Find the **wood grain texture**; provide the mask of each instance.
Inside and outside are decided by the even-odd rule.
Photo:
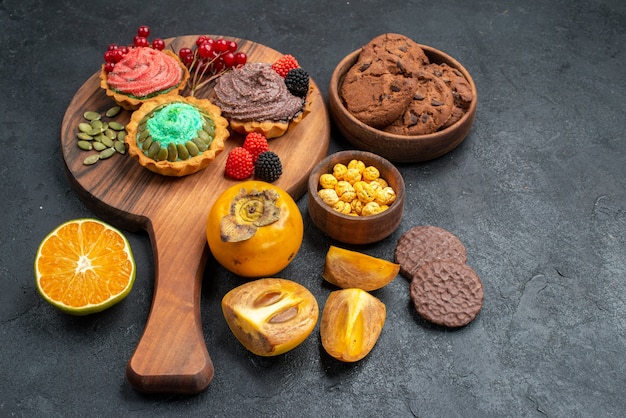
[[[155,263],[155,288],[150,314],[143,334],[133,355],[128,363],[126,374],[130,384],[140,392],[197,394],[210,384],[214,370],[203,335],[200,314],[200,292],[204,268],[209,255],[205,232],[206,219],[210,208],[221,192],[237,182],[224,176],[224,166],[229,149],[243,144],[243,137],[235,134],[227,140],[225,150],[205,169],[195,174],[181,178],[165,177],[148,171],[127,155],[117,154],[92,166],[83,166],[83,161],[89,153],[78,149],[76,135],[85,110],[105,111],[114,104],[99,87],[97,72],[83,84],[70,102],[62,123],[61,146],[68,177],[74,190],[94,213],[117,227],[131,231],[144,230],[148,232],[153,250]],[[283,164],[283,174],[274,184],[298,199],[305,193],[308,176],[313,168],[327,153],[330,139],[330,124],[323,98],[315,82],[311,80],[313,86],[311,112],[298,124],[292,127],[281,137],[269,141],[270,149],[278,154]],[[249,62],[273,62],[283,54],[260,44],[236,38],[224,37],[237,41],[241,50],[247,53]],[[167,39],[167,45],[177,51],[180,47],[194,45],[196,35]],[[200,98],[208,97],[212,87],[208,85],[194,95]],[[115,120],[127,124],[131,113],[124,110]]]

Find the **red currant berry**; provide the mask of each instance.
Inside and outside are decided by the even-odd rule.
[[[157,50],[162,51],[165,47],[165,42],[160,38],[155,38],[152,42],[152,47]]]
[[[217,51],[214,47],[214,49],[212,49],[208,57],[210,59],[208,60],[213,60],[219,57],[220,53],[221,52]]]
[[[201,44],[198,48],[198,53],[201,57],[205,58],[209,58],[211,54],[213,51],[213,46],[210,44],[205,42]]]
[[[239,52],[235,54],[236,65],[239,66],[243,66],[247,61],[247,55],[243,52]]]
[[[213,62],[212,65],[213,68],[216,73],[221,71],[224,69],[225,65],[225,64],[222,58],[220,57]]]
[[[109,73],[109,72],[113,71],[115,64],[115,63],[110,62],[106,62],[105,65],[104,70],[105,68],[105,72]]]
[[[207,36],[205,35],[200,35],[195,42],[196,46],[200,46],[202,44],[207,41]]]
[[[191,53],[191,54],[183,56],[181,59],[185,66],[189,67],[193,63],[195,58],[193,53]]]
[[[139,47],[145,47],[149,46],[148,38],[140,36],[135,36],[133,42],[134,46]]]
[[[182,60],[183,59],[187,56],[193,56],[193,52],[190,48],[184,47],[179,50],[179,56]]]
[[[126,55],[129,51],[129,47],[127,46],[121,46],[120,48],[119,46],[117,50],[122,52],[121,53],[122,55]]]
[[[215,46],[217,50],[221,52],[225,52],[228,51],[228,41],[222,38],[220,38],[215,42]]]
[[[238,47],[238,46],[237,42],[233,41],[229,41],[227,44],[228,48],[227,49],[228,51],[233,53],[233,54],[237,51]]]
[[[107,63],[114,63],[115,61],[115,50],[107,50],[104,54],[104,61]]]
[[[222,56],[223,62],[224,63],[226,67],[234,67],[236,64],[236,58],[234,53],[229,51]]]
[[[118,47],[118,45],[116,44],[109,44],[107,50],[110,51],[116,50]]]
[[[125,54],[123,50],[121,49],[117,49],[114,51],[112,51],[113,55],[113,62],[119,62],[123,58]]]
[[[137,33],[138,36],[141,37],[148,38],[150,34],[150,29],[148,26],[144,25],[140,26],[139,27]]]

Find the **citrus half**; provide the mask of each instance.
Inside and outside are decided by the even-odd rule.
[[[61,224],[44,238],[38,249],[34,265],[37,287],[38,291],[45,300],[62,311],[75,315],[84,315],[101,311],[114,305],[126,297],[130,291],[135,280],[136,266],[128,240],[120,231],[101,221],[94,219],[75,219]]]

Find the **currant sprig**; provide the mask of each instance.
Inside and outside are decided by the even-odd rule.
[[[235,41],[222,38],[215,39],[206,35],[199,35],[192,47],[183,47],[179,49],[178,54],[182,62],[186,65],[190,72],[191,76],[189,86],[191,92],[190,95],[194,96],[195,91],[214,80],[229,70],[243,66],[247,62],[248,56],[243,52],[238,50],[238,45]]]

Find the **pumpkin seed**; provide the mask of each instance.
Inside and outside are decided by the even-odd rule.
[[[97,151],[101,151],[107,148],[106,145],[105,145],[100,142],[93,142],[93,149],[95,149]]]
[[[209,135],[205,130],[198,130],[198,132],[197,133],[199,138],[202,139],[205,143],[209,141],[210,140],[210,136]]]
[[[107,147],[113,147],[114,143],[112,139],[103,135],[101,142]]]
[[[102,132],[103,131],[99,128],[94,128],[92,127],[90,131],[86,132],[90,135],[94,137],[95,137],[101,134]]]
[[[150,132],[146,130],[147,131],[143,131],[137,138],[138,142],[143,142],[145,141],[148,136],[149,138]]]
[[[203,130],[210,136],[213,137],[215,134],[215,127],[211,125],[206,125]]]
[[[90,123],[91,127],[95,129],[99,129],[101,131],[105,130],[104,129],[104,125],[102,121],[98,119],[96,120],[92,120]]]
[[[117,152],[124,154],[126,151],[125,145],[123,141],[126,135],[125,126],[116,121],[108,122],[103,122],[101,113],[94,111],[84,111],[83,116],[88,122],[82,122],[78,124],[77,143],[79,148],[88,151],[93,149],[100,152],[89,156],[82,163],[88,165],[95,164],[98,160],[109,158]],[[113,106],[104,113],[108,117],[115,117],[121,110],[121,106]]]
[[[89,156],[83,161],[84,166],[85,165],[92,165],[94,164],[100,159],[99,154],[93,154]]]
[[[100,113],[92,111],[85,111],[83,115],[86,120],[92,121],[99,120],[101,117]]]
[[[122,141],[117,140],[114,144],[114,147],[117,152],[121,154],[125,154],[126,152],[126,148],[124,142]]]
[[[168,155],[168,149],[162,146],[155,157],[155,160],[158,161],[162,161],[167,159]]]
[[[188,150],[190,155],[193,156],[197,156],[200,152],[200,151],[196,145],[196,144],[191,141],[187,141],[185,144],[185,146]]]
[[[150,158],[155,159],[161,148],[160,143],[156,141],[153,141],[149,148],[147,156]]]
[[[182,160],[186,160],[190,157],[188,149],[182,144],[178,144],[176,145],[178,153],[178,158]]]
[[[99,152],[99,158],[103,160],[108,158],[115,154],[116,152],[117,151],[113,148],[107,148]]]
[[[103,133],[105,136],[111,139],[116,139],[117,135],[116,132],[111,129],[107,128]]]
[[[80,140],[77,144],[80,149],[88,151],[92,149],[93,149],[92,143],[88,141],[84,140]]]
[[[143,143],[142,148],[145,151],[147,151],[152,144],[153,140],[152,137],[148,136]]]
[[[125,127],[124,125],[120,123],[115,121],[111,121],[110,123],[109,121],[109,128],[114,130],[117,131],[121,131],[125,129]]]
[[[201,139],[197,137],[195,138],[193,138],[192,141],[197,147],[199,151],[199,152],[203,152],[207,150],[207,146],[205,142]]]
[[[84,122],[80,123],[79,123],[78,127],[79,131],[83,132],[84,133],[88,133],[92,130],[92,126],[88,123]]]
[[[175,144],[171,142],[168,145],[168,155],[167,160],[171,162],[177,161],[178,157],[178,150],[176,144]]]
[[[121,111],[121,107],[119,106],[114,106],[107,110],[105,114],[106,116],[111,118],[116,116]]]
[[[92,141],[94,138],[90,135],[84,132],[78,132],[77,137],[79,140]]]

